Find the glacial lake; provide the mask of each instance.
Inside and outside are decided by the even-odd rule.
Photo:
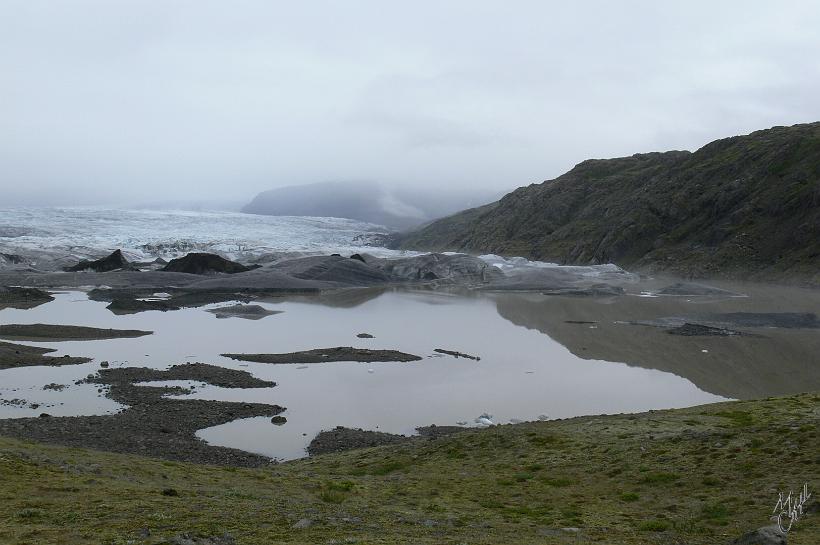
[[[0,309],[0,323],[43,323],[154,331],[153,335],[135,339],[20,343],[58,349],[53,355],[91,356],[92,362],[71,366],[0,370],[0,419],[35,416],[45,411],[54,416],[104,414],[121,409],[94,385],[74,383],[99,370],[102,360],[116,366],[164,368],[186,362],[203,362],[241,370],[278,384],[270,389],[230,389],[198,384],[194,392],[181,398],[270,403],[286,407],[287,424],[275,426],[265,417],[240,420],[198,432],[210,444],[233,447],[282,459],[302,458],[306,445],[320,430],[343,426],[411,435],[419,425],[475,425],[475,418],[487,412],[495,423],[684,407],[736,398],[765,397],[820,389],[820,330],[812,329],[747,328],[754,336],[678,336],[663,328],[629,322],[716,312],[814,312],[820,304],[818,291],[749,285],[736,287],[749,296],[728,298],[648,297],[637,294],[607,298],[552,297],[535,293],[504,293],[386,290],[354,290],[318,297],[295,297],[254,302],[279,313],[255,321],[238,318],[219,319],[205,310],[234,303],[223,303],[170,312],[153,311],[117,316],[81,291],[58,292],[54,301],[29,310]],[[239,362],[222,357],[220,353],[279,353],[337,346],[400,350],[423,357],[421,361],[406,363],[325,363],[305,365],[277,365]],[[477,361],[434,353],[437,348],[463,352],[482,358]],[[41,405],[35,408],[1,404],[16,398]],[[62,391],[43,390],[44,384],[66,385]],[[357,333],[370,333],[374,339],[358,339]]]

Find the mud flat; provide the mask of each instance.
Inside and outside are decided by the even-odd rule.
[[[422,358],[415,355],[393,350],[376,350],[347,347],[334,347],[336,348],[316,349],[291,353],[269,354],[245,354],[227,353],[221,355],[231,359],[250,362],[276,364],[302,364],[349,361],[358,362],[406,362],[422,360]]]
[[[90,358],[65,356],[61,357],[48,356],[46,354],[57,351],[55,349],[29,346],[12,343],[0,342],[0,370],[22,367],[35,366],[57,366],[81,364],[90,361]]]
[[[231,448],[211,446],[194,436],[198,430],[226,423],[236,419],[260,416],[272,417],[284,411],[283,407],[269,404],[166,399],[165,395],[185,393],[185,388],[163,386],[138,386],[134,383],[150,381],[185,380],[200,381],[226,388],[266,388],[276,386],[273,382],[256,379],[247,372],[227,369],[206,364],[198,363],[174,366],[165,371],[146,368],[122,368],[101,370],[98,375],[87,378],[87,382],[109,387],[106,396],[129,407],[115,415],[71,417],[51,417],[44,413],[40,418],[0,419],[0,435],[33,440],[61,445],[156,457],[165,459],[209,464],[254,467],[266,466],[271,463],[270,458]]]
[[[99,340],[125,338],[134,338],[151,335],[153,331],[106,329],[89,327],[66,325],[36,324],[9,324],[0,326],[0,338],[25,341],[38,341]]]

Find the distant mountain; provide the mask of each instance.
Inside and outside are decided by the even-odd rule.
[[[686,276],[805,280],[820,284],[820,122],[759,131],[748,135],[716,140],[693,153],[682,151],[640,154],[622,158],[584,161],[559,178],[515,190],[496,202],[450,216],[399,238],[398,247],[422,250],[484,252],[570,264],[593,264],[611,262],[634,270],[665,271]]]
[[[502,192],[456,190],[445,189],[427,190],[393,189],[374,182],[327,182],[296,186],[290,186],[274,189],[260,193],[248,204],[242,208],[242,212],[278,216],[311,216],[348,218],[386,226],[392,229],[406,229],[419,226],[432,220],[466,208],[495,200],[501,196]]]

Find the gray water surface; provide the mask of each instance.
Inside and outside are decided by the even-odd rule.
[[[25,368],[0,371],[0,400],[18,398],[44,404],[52,415],[106,414],[121,408],[98,393],[95,385],[73,385],[107,361],[113,366],[143,366],[163,369],[175,364],[199,361],[247,371],[260,378],[277,382],[274,388],[236,390],[200,385],[188,398],[263,402],[287,406],[285,426],[273,426],[267,418],[245,419],[198,432],[210,444],[238,448],[286,460],[302,456],[306,445],[319,430],[343,426],[410,434],[418,425],[472,423],[482,413],[492,414],[495,423],[596,414],[631,412],[698,405],[751,394],[767,395],[820,387],[816,347],[820,336],[817,331],[774,332],[762,338],[677,338],[659,329],[625,324],[619,317],[652,319],[698,306],[753,308],[762,298],[737,301],[659,300],[628,296],[601,300],[582,300],[521,293],[460,296],[442,292],[360,291],[323,298],[307,298],[260,303],[267,308],[284,312],[257,321],[218,318],[204,310],[229,303],[195,309],[116,316],[81,292],[58,293],[55,301],[30,310],[0,310],[0,323],[50,323],[155,331],[153,335],[136,339],[26,344],[57,348],[56,355],[88,356],[95,360],[79,366]],[[323,363],[306,366],[241,363],[219,356],[220,352],[286,352],[336,346],[393,349],[420,355],[422,361],[409,363]],[[0,406],[0,418],[35,416],[45,409]],[[481,356],[480,362],[434,354],[435,347]],[[43,391],[48,383],[66,384],[64,391]],[[357,339],[360,332],[372,333],[374,339]],[[589,320],[597,324],[566,323]],[[795,305],[806,298],[795,296]]]

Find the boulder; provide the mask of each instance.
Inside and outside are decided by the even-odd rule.
[[[777,526],[766,526],[745,534],[731,542],[732,545],[787,545],[787,538],[785,534],[781,532]]]
[[[207,274],[222,273],[232,274],[250,271],[249,268],[241,264],[226,259],[216,254],[204,253],[189,253],[186,256],[172,260],[164,267],[160,270],[167,272],[177,272],[203,275]]]

